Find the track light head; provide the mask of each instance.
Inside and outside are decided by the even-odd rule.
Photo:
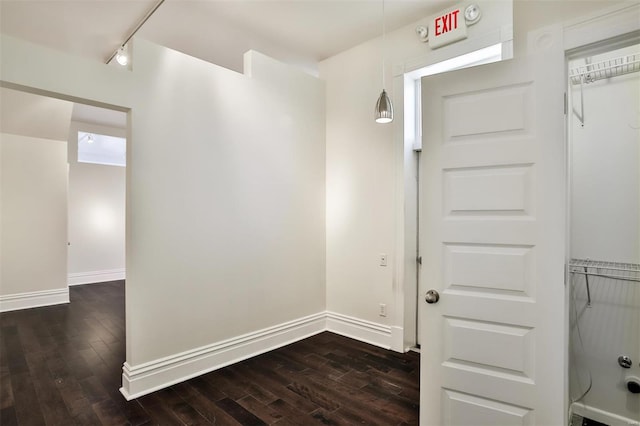
[[[115,57],[116,61],[122,66],[126,66],[128,64],[129,60],[128,54],[124,45],[118,51]]]

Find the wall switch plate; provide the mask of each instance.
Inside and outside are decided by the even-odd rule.
[[[379,306],[379,316],[386,317],[387,315],[387,313],[386,304],[381,303]]]
[[[380,266],[387,266],[387,254],[380,254],[379,257],[379,262]]]

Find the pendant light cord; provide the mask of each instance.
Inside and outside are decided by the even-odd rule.
[[[385,88],[385,56],[386,36],[385,13],[385,0],[382,0],[382,83],[383,91]]]

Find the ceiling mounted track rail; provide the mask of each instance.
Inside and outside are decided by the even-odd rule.
[[[114,59],[120,50],[124,48],[125,46],[138,31],[166,0],[159,0],[156,4],[143,18],[135,27],[129,34],[125,39],[111,55],[106,61],[105,63],[108,64]]]

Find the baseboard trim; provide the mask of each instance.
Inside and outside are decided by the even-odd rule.
[[[570,411],[570,415],[575,414],[611,426],[640,426],[640,421],[625,417],[590,406],[580,402],[571,404]]]
[[[163,388],[275,349],[322,332],[326,330],[326,313],[312,315],[206,346],[135,366],[129,364],[125,361],[123,368],[123,385],[120,391],[128,401]]]
[[[391,326],[391,332],[390,341],[391,345],[390,349],[397,352],[403,353],[408,352],[408,348],[405,346],[404,339],[404,331],[403,327]]]
[[[67,287],[62,289],[49,290],[6,295],[0,296],[0,312],[5,312],[24,309],[55,305],[60,304],[69,303],[69,291]]]
[[[392,327],[387,326],[353,317],[333,312],[327,311],[326,315],[327,327],[328,331],[348,337],[377,346],[387,349],[391,349],[393,341],[392,332]]]
[[[125,269],[112,269],[110,270],[106,270],[72,273],[68,274],[68,285],[70,286],[99,283],[120,280],[125,280]]]
[[[138,365],[132,365],[125,362],[123,366],[122,385],[120,392],[128,401],[164,388],[278,348],[298,341],[322,332],[328,331],[384,348],[404,352],[395,348],[402,341],[403,331],[402,327],[391,327],[333,312],[326,311],[205,346]]]

